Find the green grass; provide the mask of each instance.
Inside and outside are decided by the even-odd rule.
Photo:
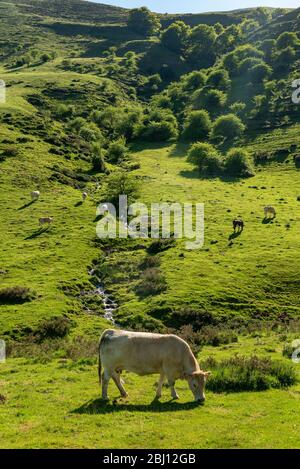
[[[177,246],[161,254],[162,269],[167,278],[168,286],[167,291],[146,301],[139,300],[133,292],[133,288],[136,282],[121,266],[124,262],[137,264],[145,254],[141,252],[139,257],[134,253],[129,253],[127,258],[123,254],[114,254],[107,260],[125,273],[119,283],[112,285],[122,304],[121,311],[126,314],[134,310],[150,312],[158,308],[192,305],[199,309],[207,309],[219,316],[233,317],[237,315],[256,318],[273,319],[283,312],[295,317],[299,314],[299,290],[297,284],[296,274],[299,261],[299,204],[297,200],[300,176],[293,163],[273,164],[267,167],[258,168],[255,177],[245,180],[199,179],[197,171],[186,161],[186,146],[179,146],[154,147],[137,151],[133,155],[141,165],[141,169],[135,173],[144,178],[141,187],[141,200],[147,204],[164,201],[171,202],[205,202],[205,244],[201,250],[191,251],[185,250],[184,240],[177,242]],[[298,138],[299,127],[295,127],[285,132],[271,134],[262,142],[259,137],[251,143],[251,149],[281,145],[281,138],[286,142]],[[232,219],[241,215],[245,222],[244,232],[239,236],[230,240],[232,233]],[[264,224],[263,207],[268,204],[276,206],[278,215],[274,221]]]
[[[32,300],[21,304],[0,304],[0,338],[21,341],[44,320],[64,315],[72,320],[71,337],[96,341],[103,329],[110,325],[102,317],[103,308],[99,303],[98,314],[88,314],[85,302],[78,297],[80,290],[92,289],[88,270],[94,260],[102,258],[101,246],[95,244],[96,206],[102,194],[91,181],[87,183],[88,199],[80,206],[81,191],[51,179],[53,167],[91,174],[91,163],[67,147],[68,158],[52,153],[53,145],[46,142],[47,134],[36,127],[46,115],[27,100],[30,96],[46,96],[52,106],[58,105],[62,95],[65,102],[74,104],[79,114],[113,103],[120,106],[128,102],[129,86],[124,77],[107,78],[107,64],[100,54],[111,45],[116,45],[122,53],[130,49],[142,54],[156,44],[154,39],[138,38],[121,25],[127,13],[122,10],[91,4],[86,9],[80,9],[81,2],[63,2],[59,15],[54,3],[49,11],[48,2],[0,2],[2,18],[0,29],[2,40],[0,77],[8,84],[6,104],[0,104],[0,154],[12,145],[19,153],[0,162],[0,277],[1,289],[18,286],[30,288],[35,294]],[[186,251],[183,239],[161,254],[159,268],[167,283],[167,289],[160,294],[144,297],[138,293],[142,262],[146,256],[147,241],[138,251],[130,249],[135,242],[114,243],[116,250],[104,258],[105,285],[115,296],[119,305],[117,319],[122,325],[160,327],[168,321],[172,323],[172,311],[186,306],[196,311],[208,311],[220,322],[236,318],[243,319],[246,324],[252,320],[278,320],[282,316],[298,319],[300,310],[298,273],[300,257],[299,214],[300,176],[292,161],[256,167],[256,177],[246,180],[199,179],[197,171],[186,161],[187,145],[141,145],[132,146],[130,154],[141,166],[132,174],[141,181],[140,201],[149,204],[153,202],[205,202],[205,245],[199,251]],[[36,358],[10,358],[0,366],[0,410],[0,448],[7,448],[185,448],[299,448],[299,383],[287,389],[274,389],[261,392],[215,393],[208,391],[205,406],[195,407],[185,381],[178,384],[180,402],[171,402],[168,389],[164,388],[162,403],[153,403],[156,376],[142,378],[131,374],[124,375],[130,398],[106,404],[100,401],[95,357],[75,362],[57,357],[65,356],[60,348],[46,359],[47,346]],[[284,324],[276,333],[265,330],[238,336],[238,342],[216,347],[204,346],[200,354],[200,362],[211,356],[219,361],[237,354],[249,357],[255,355],[289,361],[281,355],[283,348],[299,337],[297,332],[286,332]],[[282,149],[299,143],[299,124],[260,135],[248,135],[244,143],[250,152]],[[43,52],[57,51],[57,58],[47,63],[14,69],[10,67],[17,57],[35,48]],[[63,71],[63,58],[90,68],[90,73]],[[239,236],[231,239],[233,217],[243,216],[246,230]],[[276,206],[277,218],[272,222],[263,224],[263,208],[267,203]],[[65,121],[54,119],[49,128],[57,138],[65,134]],[[43,216],[54,216],[54,224],[47,230],[39,232],[38,219]],[[30,204],[30,192],[38,188],[42,195],[37,202]],[[236,22],[237,15],[220,15],[225,22]],[[72,90],[85,90],[84,94],[73,101]],[[236,98],[241,99],[242,87],[235,83]],[[118,391],[111,385],[111,398],[118,398]],[[28,15],[31,8],[43,18]],[[168,58],[176,65],[179,61],[173,56]],[[205,20],[212,21],[216,17],[208,15]],[[22,144],[18,139],[29,139]],[[96,175],[101,184],[102,175]]]
[[[178,381],[177,385],[180,401],[171,401],[169,389],[164,387],[161,402],[154,402],[156,376],[142,377],[127,373],[124,376],[129,397],[125,400],[118,397],[118,390],[111,383],[109,390],[111,401],[107,404],[100,399],[100,389],[97,382],[97,368],[88,361],[74,362],[66,360],[54,360],[42,365],[28,359],[9,359],[6,364],[1,364],[0,391],[6,398],[6,402],[0,405],[1,427],[1,448],[189,448],[300,448],[299,432],[300,384],[287,389],[276,389],[260,392],[218,393],[206,392],[206,403],[202,406],[195,406],[186,382]],[[245,338],[240,344],[226,349],[205,347],[200,356],[204,358],[210,355],[217,357],[233,356],[236,349],[242,354],[255,351],[262,356],[270,356],[263,343],[257,345],[257,339]],[[270,334],[271,344],[276,343],[276,338]]]

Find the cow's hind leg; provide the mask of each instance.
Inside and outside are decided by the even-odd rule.
[[[104,370],[103,374],[102,375],[102,399],[108,400],[108,387],[109,381],[111,377],[111,374],[107,371],[109,370]]]
[[[127,397],[128,395],[125,389],[122,384],[120,374],[115,371],[112,375],[112,377],[116,385],[120,392],[122,397]]]
[[[156,397],[159,398],[161,397],[162,392],[162,388],[165,377],[165,374],[163,373],[161,373],[157,388],[156,393]]]

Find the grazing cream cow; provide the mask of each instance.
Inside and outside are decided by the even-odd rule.
[[[196,401],[205,401],[205,396],[204,391],[206,380],[210,373],[202,371],[188,344],[180,338],[174,335],[169,334],[165,335],[151,333],[116,330],[105,330],[100,338],[99,349],[99,366],[98,371],[100,385],[102,381],[102,399],[108,399],[107,391],[110,378],[112,378],[120,392],[122,397],[126,397],[127,393],[123,386],[120,376],[122,371],[126,370],[140,375],[161,374],[156,392],[157,398],[161,397],[163,383],[166,377],[171,390],[171,397],[178,400],[178,396],[174,386],[177,379],[186,379]],[[101,371],[102,365],[104,369],[101,377]]]
[[[272,214],[273,218],[276,216],[276,211],[274,207],[269,205],[269,206],[264,207],[264,212],[265,218],[269,218]]]
[[[88,193],[87,192],[83,192],[82,194],[82,198],[84,202],[85,201],[88,195]]]
[[[41,217],[43,218],[39,218],[39,223],[41,226],[45,224],[48,224],[49,225],[53,223],[54,219],[50,217]]]
[[[31,198],[34,202],[34,200],[38,200],[40,196],[40,192],[38,191],[34,191],[32,192],[31,193]]]

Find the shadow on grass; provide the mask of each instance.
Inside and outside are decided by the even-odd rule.
[[[266,217],[262,220],[262,224],[269,224],[274,222],[275,217],[271,218],[266,218]]]
[[[29,207],[30,206],[35,203],[35,200],[31,200],[31,201],[25,204],[17,209],[19,211]]]
[[[30,235],[25,238],[25,240],[33,239],[48,231],[49,231],[50,227],[51,226],[46,226],[48,227],[42,227],[36,230]]]
[[[78,207],[82,205],[83,205],[83,201],[79,201],[75,203],[74,206],[74,207]]]
[[[232,240],[237,238],[242,234],[243,230],[239,230],[241,231],[233,232],[233,233],[229,235],[228,240]]]
[[[122,398],[116,399],[112,402],[106,401],[100,398],[93,400],[89,401],[78,408],[73,410],[72,413],[83,414],[104,414],[116,412],[120,411],[147,412],[147,411],[154,412],[173,412],[177,411],[190,410],[202,405],[196,402],[184,403],[180,403],[172,399],[169,401],[162,403],[156,398],[149,404],[133,404],[120,401]]]

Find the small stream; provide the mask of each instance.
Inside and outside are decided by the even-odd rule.
[[[114,313],[116,310],[118,306],[116,302],[114,300],[111,294],[107,293],[104,286],[98,277],[95,277],[97,281],[96,288],[93,293],[100,296],[103,304],[104,309],[104,313],[103,317],[110,322],[115,325]],[[88,273],[92,276],[94,275],[95,269],[91,269]]]

